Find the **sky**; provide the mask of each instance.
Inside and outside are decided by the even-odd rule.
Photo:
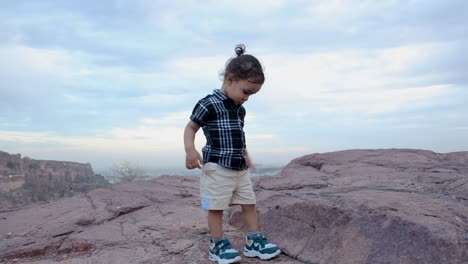
[[[223,85],[219,75],[228,59],[234,56],[234,46],[243,42],[247,47],[247,53],[256,56],[264,67],[266,80],[260,92],[252,96],[244,105],[247,111],[245,127],[247,146],[254,162],[259,165],[284,165],[301,155],[351,149],[400,148],[425,149],[443,153],[468,150],[468,1],[411,0],[403,1],[339,0],[317,1],[312,0],[160,1],[141,0],[131,1],[110,0],[96,1],[17,1],[0,2],[0,150],[33,158],[91,163],[97,170],[125,160],[146,167],[185,167],[183,132],[196,101]],[[200,129],[196,139],[197,150],[201,151],[206,139]]]

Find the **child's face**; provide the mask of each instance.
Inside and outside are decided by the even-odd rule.
[[[237,80],[231,79],[227,81],[226,94],[229,98],[233,100],[236,105],[240,105],[247,101],[251,95],[255,94],[261,89],[262,85],[262,84],[255,83],[251,82],[248,80]]]

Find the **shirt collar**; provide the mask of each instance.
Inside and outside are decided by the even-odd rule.
[[[213,92],[213,94],[214,96],[222,101],[229,99],[226,95],[221,92],[220,89],[215,89]]]

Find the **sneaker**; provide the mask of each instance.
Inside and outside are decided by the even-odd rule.
[[[280,254],[282,252],[277,245],[268,242],[264,236],[260,234],[255,237],[246,237],[246,241],[244,249],[243,254],[248,257],[258,257],[263,260],[270,259]]]
[[[237,250],[233,249],[230,243],[227,239],[222,240],[214,244],[210,238],[210,244],[209,259],[212,261],[216,261],[220,264],[225,264],[237,262],[241,260],[241,255]]]

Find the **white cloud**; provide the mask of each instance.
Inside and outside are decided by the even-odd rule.
[[[8,142],[29,143],[41,143],[50,141],[50,140],[56,136],[51,132],[36,132],[14,131],[0,131],[0,137],[3,141]]]
[[[185,125],[188,121],[189,115],[190,117],[191,112],[183,111],[185,112],[178,112],[170,113],[162,117],[158,118],[150,118],[148,117],[141,120],[142,124],[147,125],[153,126],[157,125],[176,126],[180,126],[180,123],[181,124]]]
[[[63,136],[53,132],[0,131],[0,137],[2,142],[14,142],[19,145],[32,144],[31,147],[21,147],[17,149],[24,151],[26,155],[37,154],[41,156],[50,156],[55,149],[57,156],[52,159],[60,159],[60,153],[68,151],[87,157],[83,153],[90,153],[91,156],[96,155],[118,156],[128,160],[137,159],[143,159],[147,160],[147,155],[151,156],[155,159],[154,163],[159,163],[163,160],[169,157],[178,157],[177,161],[170,162],[165,165],[177,165],[184,156],[183,136],[185,126],[189,120],[190,112],[174,112],[158,118],[150,117],[143,118],[133,127],[116,127],[106,131],[99,131],[96,136],[91,137],[69,136]],[[196,137],[196,147],[200,152],[205,143],[205,139],[201,128]],[[253,133],[248,136],[249,139],[261,140],[269,140],[275,137],[271,134],[257,134]],[[38,147],[33,146],[41,142],[43,145],[37,145]],[[44,149],[44,144],[49,145]]]
[[[448,85],[436,85],[432,86],[414,87],[406,88],[392,89],[358,92],[353,91],[333,94],[322,98],[326,100],[330,103],[329,106],[321,107],[320,112],[332,112],[339,113],[344,111],[354,113],[361,112],[359,113],[377,114],[404,111],[402,110],[434,105],[436,100],[448,92],[452,88]]]
[[[256,16],[263,15],[270,13],[281,8],[291,1],[283,0],[260,0],[256,1],[244,0],[231,0],[227,1],[221,3],[225,5],[224,9],[231,10],[238,10],[244,15]],[[215,3],[219,3],[219,1],[212,1]]]
[[[139,103],[149,105],[153,104],[166,105],[172,105],[177,104],[185,100],[186,100],[186,95],[177,94],[159,93],[152,93],[147,95],[146,95],[136,98],[138,104]]]
[[[276,106],[274,110],[283,111],[291,105],[313,105],[321,107],[313,112],[327,112],[344,111],[351,113],[364,111],[371,114],[396,111],[434,104],[440,97],[450,91],[452,85],[427,85],[423,82],[433,76],[425,75],[409,75],[410,71],[431,56],[431,52],[446,48],[443,44],[423,44],[395,48],[371,50],[358,50],[302,54],[264,55],[263,59],[267,69],[267,88],[262,90],[262,97],[266,97],[269,102]],[[304,114],[304,110],[296,109],[300,111]]]
[[[255,150],[256,153],[261,154],[292,154],[300,152],[305,152],[309,150],[309,148],[303,147],[272,147],[270,148],[259,148]]]
[[[223,70],[226,62],[228,58],[224,56],[207,56],[203,57],[178,57],[172,58],[165,63],[163,71],[172,74],[178,78],[185,80],[189,85],[191,81],[192,82],[198,81],[211,82],[218,79],[218,73]]]
[[[308,6],[304,8],[306,15],[293,18],[290,22],[290,26],[297,28],[318,28],[330,30],[337,32],[350,33],[354,33],[359,30],[365,25],[377,20],[390,19],[395,15],[394,9],[406,5],[400,1],[391,1],[353,0],[330,0],[326,1],[308,1]]]
[[[272,0],[260,0],[256,1],[244,0],[233,0],[221,1],[213,0],[205,1],[201,4],[199,1],[187,0],[160,3],[162,2],[147,1],[145,4],[145,8],[151,10],[152,15],[161,17],[160,21],[169,21],[168,26],[175,24],[174,17],[177,18],[192,17],[195,13],[203,18],[205,14],[214,16],[229,13],[233,15],[248,16],[260,16],[279,10],[290,2],[304,2],[302,1]]]
[[[314,16],[327,21],[340,21],[347,20],[353,18],[361,18],[365,15],[371,14],[376,15],[374,14],[386,15],[381,13],[383,11],[396,6],[397,5],[404,5],[401,2],[392,0],[388,1],[357,0],[330,0],[328,1],[316,1],[310,2],[309,6],[306,8],[309,13]]]
[[[4,142],[14,142],[20,145],[34,143],[28,148],[22,148],[26,155],[32,155],[28,153],[48,153],[53,149],[57,151],[57,156],[53,159],[58,159],[65,150],[78,153],[90,153],[90,155],[95,155],[96,151],[109,157],[116,155],[126,159],[142,158],[151,154],[156,160],[156,163],[160,162],[157,159],[163,160],[171,156],[183,157],[183,138],[184,128],[188,120],[189,113],[185,112],[172,113],[160,118],[144,118],[134,127],[118,127],[105,131],[98,132],[98,135],[92,137],[66,136],[59,135],[53,132],[0,131],[0,139]],[[202,135],[198,135],[196,144],[201,147],[203,143]],[[38,143],[49,144],[45,149],[43,145],[33,146]],[[174,165],[173,161],[170,165]]]
[[[51,78],[57,80],[68,81],[77,76],[92,74],[92,72],[88,67],[91,58],[88,56],[80,52],[71,52],[66,50],[56,49],[42,49],[19,45],[12,45],[4,46],[0,46],[0,56],[1,60],[0,67],[3,73],[10,72],[16,75],[20,72],[24,74],[37,76],[46,79]]]
[[[217,75],[233,52],[233,44],[246,41],[249,50],[265,64],[267,79],[261,93],[247,102],[246,134],[250,150],[269,157],[290,157],[307,151],[314,141],[321,142],[320,150],[338,149],[362,144],[351,139],[329,139],[348,129],[364,133],[374,126],[383,134],[393,128],[414,129],[440,126],[458,135],[466,131],[466,125],[461,121],[466,114],[466,79],[462,71],[467,64],[462,60],[466,44],[462,34],[466,27],[462,11],[465,4],[412,1],[331,0],[327,1],[286,0],[238,1],[155,1],[142,0],[130,5],[119,2],[101,11],[91,3],[71,4],[75,9],[71,13],[69,4],[50,2],[22,5],[9,4],[15,12],[7,14],[8,8],[0,9],[7,22],[0,25],[6,44],[0,44],[0,99],[0,140],[10,146],[15,145],[27,155],[43,153],[60,158],[79,152],[84,160],[93,155],[146,158],[151,163],[151,158],[175,163],[183,159],[183,131],[195,101],[222,85]],[[197,136],[197,147],[200,151],[205,139],[201,130]],[[80,131],[94,131],[97,136],[81,136]],[[310,129],[318,126],[325,129],[319,131]],[[387,143],[383,135],[380,144]],[[425,118],[411,118],[419,115]]]
[[[247,137],[248,140],[257,140],[266,139],[270,140],[268,139],[273,139],[275,136],[272,134],[255,134],[249,133]]]
[[[83,98],[80,96],[72,94],[65,93],[64,95],[63,95],[65,99],[71,102],[79,102],[83,101]]]

